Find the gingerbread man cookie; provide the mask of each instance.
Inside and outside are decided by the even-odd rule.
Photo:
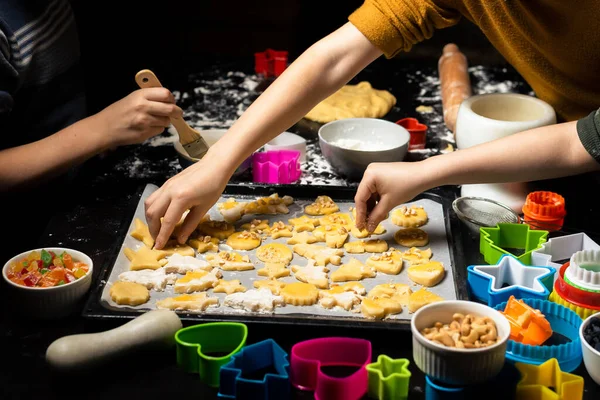
[[[427,213],[422,206],[414,205],[410,207],[402,206],[392,211],[391,216],[391,220],[394,224],[402,227],[411,228],[416,228],[426,224],[428,221],[428,217]]]
[[[285,302],[285,303],[298,306],[311,305],[316,303],[318,299],[318,290],[313,284],[298,282],[287,284],[280,292]]]
[[[218,306],[219,302],[218,298],[214,297],[209,297],[206,292],[200,292],[202,293],[188,294],[166,298],[162,300],[158,300],[156,303],[157,309],[162,309],[179,310],[197,312],[204,311],[208,308]]]
[[[154,270],[162,267],[166,262],[166,260],[162,260],[168,255],[165,251],[159,250],[154,250],[149,248],[144,245],[139,248],[137,252],[129,248],[124,248],[124,253],[130,261],[130,270],[135,271],[145,269],[152,269]]]
[[[293,251],[299,255],[315,261],[316,265],[326,266],[330,263],[334,265],[341,265],[341,258],[344,254],[343,250],[330,248],[321,245],[311,244],[298,244],[293,246]]]
[[[427,263],[430,259],[432,255],[431,249],[420,250],[416,247],[412,247],[402,253],[402,258],[410,264],[408,265],[417,265]]]
[[[329,271],[326,266],[315,266],[313,260],[309,260],[309,263],[303,267],[295,265],[291,266],[291,268],[295,275],[296,279],[302,282],[309,283],[314,285],[320,289],[326,289],[329,287],[329,283],[327,275]]]
[[[286,264],[280,263],[266,263],[263,268],[257,270],[257,276],[263,276],[276,279],[277,278],[288,276],[290,275],[290,270],[286,266]]]
[[[398,251],[393,248],[388,251],[381,254],[373,255],[367,259],[366,264],[380,272],[391,275],[395,275],[399,274],[403,267],[403,263],[402,254]]]
[[[175,281],[174,288],[175,293],[190,293],[200,291],[204,291],[210,288],[213,288],[219,284],[219,280],[222,276],[219,270],[215,269],[212,271],[199,270],[191,272],[187,272],[185,276]]]
[[[254,264],[250,262],[248,255],[243,256],[240,254],[232,251],[230,252],[223,251],[216,254],[209,254],[205,256],[210,265],[214,267],[217,267],[224,271],[243,271],[250,270],[254,269]]]
[[[157,291],[164,291],[166,285],[174,283],[177,278],[176,274],[167,273],[163,267],[155,270],[145,269],[147,270],[127,271],[119,274],[118,279],[124,282],[132,282],[140,284],[144,286],[148,289],[153,289]]]
[[[331,274],[331,278],[333,282],[358,281],[367,278],[371,278],[376,276],[376,272],[374,268],[363,264],[358,260],[352,257],[347,263],[342,265],[339,269],[335,271]]]
[[[256,252],[256,255],[258,259],[266,263],[278,263],[288,265],[291,261],[293,257],[293,253],[288,246],[278,243],[270,243],[260,247]]]
[[[304,231],[300,233],[295,233],[291,238],[287,240],[287,244],[293,245],[298,244],[310,244],[318,242],[318,239],[313,235],[306,231]]]
[[[251,250],[259,247],[262,242],[262,240],[258,233],[254,232],[246,231],[236,232],[229,236],[226,243],[229,246],[233,249],[238,250]]]
[[[348,311],[353,309],[356,306],[361,303],[363,294],[365,293],[365,288],[359,282],[348,282],[348,284],[332,286],[332,288],[328,290],[321,290],[319,293],[319,304],[323,307],[329,309],[335,307],[339,307]]]
[[[199,235],[197,238],[188,240],[189,245],[195,247],[197,252],[201,254],[208,252],[216,252],[220,249],[218,247],[219,239],[214,237],[208,236]]]
[[[154,245],[154,239],[150,234],[148,226],[139,218],[135,218],[134,222],[135,228],[130,235],[136,239],[142,241],[148,248],[152,248]]]
[[[121,305],[137,306],[146,303],[150,297],[147,287],[139,283],[118,281],[114,283],[110,289],[109,293],[113,301],[118,304]]]
[[[339,208],[332,199],[328,196],[318,196],[313,204],[307,205],[305,208],[305,213],[312,216],[317,216],[326,215],[338,212]]]
[[[256,289],[260,289],[265,288],[269,290],[275,295],[279,295],[281,290],[286,284],[285,282],[279,281],[275,279],[269,279],[267,280],[258,280],[254,281],[253,285]]]
[[[241,292],[230,294],[225,297],[224,305],[236,309],[241,309],[253,312],[258,312],[262,313],[274,311],[275,307],[284,305],[285,303],[282,296],[273,294],[269,289],[265,288],[259,289],[252,289],[245,292]]]
[[[319,224],[319,220],[315,218],[311,218],[305,215],[295,218],[289,219],[289,223],[294,227],[294,231],[299,233],[300,232],[308,231],[310,232],[314,230]]]
[[[292,237],[293,235],[292,231],[293,227],[291,225],[287,225],[282,222],[283,221],[279,221],[274,223],[270,229],[271,238],[276,239],[284,237]]]
[[[234,280],[228,281],[220,279],[217,285],[213,290],[214,293],[223,293],[230,294],[238,292],[245,292],[247,289],[241,284],[240,280]]]
[[[406,247],[418,247],[427,245],[429,242],[429,237],[426,231],[416,228],[405,228],[397,231],[394,236],[394,240],[399,244]]]
[[[388,251],[388,245],[386,241],[379,239],[370,239],[372,240],[363,241],[363,240],[352,242],[347,243],[343,246],[348,253],[362,253],[366,252],[375,253],[382,253]]]
[[[410,266],[407,271],[409,277],[412,281],[416,283],[424,286],[431,287],[436,285],[443,279],[445,275],[445,271],[444,267],[442,263],[437,261],[431,261],[424,264]]]
[[[235,232],[234,226],[224,221],[213,221],[209,220],[200,223],[197,228],[198,232],[206,236],[210,236],[218,239],[219,240],[226,240],[229,236]]]

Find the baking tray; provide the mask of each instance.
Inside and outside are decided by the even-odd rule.
[[[199,322],[220,321],[234,321],[258,323],[304,325],[382,327],[400,329],[409,329],[411,315],[405,307],[402,313],[381,320],[372,320],[364,318],[361,313],[338,310],[327,310],[318,305],[308,306],[287,306],[276,309],[274,313],[260,314],[231,309],[223,305],[224,294],[209,291],[209,295],[219,298],[219,308],[210,308],[203,313],[177,312],[182,319]],[[422,228],[429,233],[430,243],[422,248],[431,247],[433,254],[432,260],[441,261],[446,268],[446,275],[442,282],[429,290],[447,299],[467,299],[465,264],[462,248],[460,221],[451,210],[452,200],[426,191],[405,205],[422,204],[429,215],[429,222]],[[123,253],[123,247],[137,248],[141,243],[130,236],[134,218],[139,217],[144,218],[143,202],[148,195],[158,187],[152,185],[141,187],[132,204],[132,212],[123,222],[119,238],[107,262],[102,266],[98,279],[99,283],[92,289],[82,316],[89,318],[134,318],[154,307],[155,300],[175,295],[171,286],[164,292],[151,291],[151,300],[147,303],[138,307],[120,306],[113,302],[107,294],[111,284],[116,280],[119,273],[128,269],[128,262]],[[262,215],[255,218],[284,221],[302,214],[303,206],[313,202],[317,196],[325,194],[333,198],[340,207],[340,212],[346,212],[353,203],[355,189],[338,187],[318,186],[303,188],[292,185],[229,185],[220,201],[230,196],[245,201],[277,193],[282,196],[287,195],[294,197],[295,202],[290,208],[290,214],[270,216]],[[396,282],[412,284],[406,275],[406,266],[397,276],[378,273],[377,277],[360,281],[368,291],[377,284]],[[223,279],[240,279],[247,289],[253,289],[252,281],[266,278],[257,276],[255,270],[241,272],[223,271]],[[405,250],[393,241],[393,234],[398,228],[388,220],[383,223],[387,230],[386,234],[376,237],[388,240],[389,246]],[[345,255],[342,260],[343,264],[352,256],[364,262],[370,253]],[[306,259],[295,254],[291,265],[306,265]],[[246,252],[259,269],[263,264],[257,260],[253,251]],[[221,216],[214,206],[210,213],[214,220]],[[284,282],[297,282],[293,275],[279,279]],[[236,226],[254,218],[256,216],[245,216]],[[339,267],[329,265],[330,273]],[[285,239],[277,239],[278,243],[285,243]],[[263,244],[274,240],[268,238]],[[228,249],[221,244],[221,249]],[[419,287],[413,286],[414,291]]]

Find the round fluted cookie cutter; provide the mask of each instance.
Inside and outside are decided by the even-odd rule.
[[[559,296],[567,301],[580,307],[595,309],[600,310],[600,294],[580,289],[569,284],[564,278],[565,272],[570,267],[570,262],[566,262],[560,269],[554,284],[554,290]]]
[[[234,322],[214,322],[195,325],[181,329],[175,333],[177,360],[178,366],[189,373],[199,373],[201,381],[213,387],[219,387],[220,368],[230,361],[231,357],[242,349],[246,342],[248,331],[246,324]],[[210,355],[219,353],[223,355]]]
[[[550,324],[554,333],[558,333],[571,341],[569,342],[556,345],[543,345],[539,346],[527,345],[508,339],[506,351],[506,358],[512,362],[519,362],[539,365],[540,364],[551,358],[556,358],[562,370],[568,372],[575,370],[581,363],[582,359],[581,343],[579,336],[579,330],[582,320],[575,312],[563,306],[550,301],[526,298],[521,300],[533,308],[539,310],[543,314]],[[506,306],[507,302],[505,302],[493,307],[497,310],[503,310]]]
[[[600,308],[592,308],[579,306],[563,298],[554,290],[553,290],[549,297],[549,300],[570,309],[576,313],[583,319],[585,319],[590,316],[599,312],[600,312]]]
[[[553,192],[543,191],[536,191],[528,194],[525,203],[522,208],[524,215],[524,221],[535,229],[539,229],[551,231],[556,231],[562,228],[566,213],[565,208],[565,199],[559,194]]]
[[[371,342],[367,340],[344,337],[326,337],[299,342],[292,347],[290,368],[292,385],[301,390],[314,391],[314,398],[318,400],[358,400],[368,392],[368,375],[366,367],[371,362],[372,350]],[[339,366],[358,367],[357,371],[347,377],[335,377],[327,375],[322,371],[322,367],[332,367]]]
[[[566,270],[564,275],[564,279],[570,281],[573,285],[578,287],[581,289],[598,293],[600,290],[600,251],[596,250],[583,250],[575,253],[571,256],[570,265]]]

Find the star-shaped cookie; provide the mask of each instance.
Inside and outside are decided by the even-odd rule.
[[[217,285],[213,290],[214,293],[223,293],[230,294],[238,292],[245,292],[247,289],[241,284],[240,280],[232,280],[228,281],[220,279]]]
[[[277,278],[288,276],[290,275],[290,271],[285,264],[281,263],[266,263],[263,268],[257,270],[257,276],[263,276],[276,279]]]
[[[327,274],[329,270],[324,266],[314,266],[314,260],[309,260],[309,263],[303,267],[296,265],[291,266],[291,270],[294,272],[296,279],[302,282],[309,283],[314,285],[320,289],[327,289],[329,285]]]
[[[356,281],[362,280],[362,279],[375,277],[376,275],[375,269],[363,264],[358,260],[354,258],[351,258],[348,263],[344,264],[338,269],[331,274],[331,278],[333,282]]]
[[[166,260],[162,260],[168,255],[165,251],[159,250],[154,250],[149,248],[144,245],[140,247],[137,251],[127,248],[124,249],[124,253],[130,261],[130,270],[135,271],[145,269],[157,269],[162,267],[166,262]]]
[[[139,218],[135,218],[134,222],[135,228],[130,235],[136,239],[142,241],[148,248],[152,248],[154,245],[154,239],[150,234],[148,226]]]

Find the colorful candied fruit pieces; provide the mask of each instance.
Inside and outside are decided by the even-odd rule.
[[[30,252],[27,256],[20,260],[13,263],[7,270],[7,276],[9,280],[19,285],[31,287],[53,287],[72,282],[85,276],[89,270],[89,266],[82,262],[78,262],[74,261],[71,255],[66,252],[58,255],[51,251],[42,250],[41,252],[35,251]]]
[[[540,311],[532,308],[521,300],[517,300],[514,296],[511,296],[505,308],[501,313],[507,318],[511,328],[509,339],[525,344],[532,345],[542,345],[545,341],[551,337],[553,332],[550,324]]]

